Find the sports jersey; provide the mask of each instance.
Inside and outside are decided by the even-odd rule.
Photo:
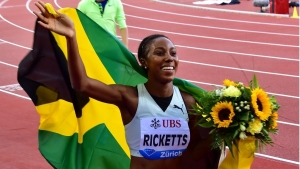
[[[190,133],[188,123],[188,116],[186,108],[179,89],[175,86],[173,88],[173,96],[171,101],[169,105],[165,111],[160,108],[148,92],[143,83],[137,86],[138,92],[138,105],[136,113],[131,122],[125,125],[126,135],[126,139],[129,146],[130,150],[132,156],[143,157],[150,159],[159,159],[172,158],[180,156],[187,147],[190,140]]]

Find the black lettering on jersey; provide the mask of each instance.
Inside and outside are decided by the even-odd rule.
[[[173,134],[171,135],[173,139],[172,140],[172,146],[174,146],[175,138],[176,138],[176,134]]]
[[[158,135],[156,133],[153,138],[153,144],[156,148],[159,144],[159,142],[156,142],[156,137],[158,139]],[[160,140],[158,140],[158,141],[159,141]]]
[[[164,146],[164,141],[165,135],[160,135],[159,140],[159,146]]]
[[[182,145],[188,144],[187,143],[187,137],[188,137],[185,133],[183,137],[183,141]]]
[[[178,144],[177,144],[179,147],[181,139],[182,135],[180,134],[177,135],[178,139]]]
[[[169,146],[170,144],[170,137],[172,136],[168,134],[166,135],[165,146]]]
[[[148,140],[149,142],[150,138],[150,137],[147,133],[146,135],[145,133],[144,138],[143,146],[149,146]]]

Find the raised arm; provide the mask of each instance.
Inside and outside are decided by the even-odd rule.
[[[115,85],[107,85],[99,81],[89,78],[86,73],[83,63],[79,54],[77,41],[76,38],[76,32],[74,28],[74,24],[72,20],[66,15],[58,12],[58,17],[54,17],[53,15],[49,14],[45,8],[45,4],[40,1],[34,4],[38,7],[41,13],[35,12],[33,13],[41,20],[37,22],[42,26],[49,30],[59,34],[66,37],[67,42],[68,54],[68,67],[72,86],[74,89],[82,92],[88,96],[103,102],[110,103],[114,104],[118,106],[123,103],[123,95],[126,91],[125,86]]]

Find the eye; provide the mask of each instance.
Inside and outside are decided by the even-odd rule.
[[[171,57],[172,56],[176,57],[177,54],[176,51],[171,51],[170,55],[171,53]]]
[[[162,51],[156,51],[155,54],[159,56],[164,56],[164,52]]]

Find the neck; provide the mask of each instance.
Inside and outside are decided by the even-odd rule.
[[[151,81],[147,81],[145,84],[145,86],[147,90],[150,94],[155,96],[158,97],[168,97],[172,95],[173,93],[173,83],[172,81],[168,83],[164,84],[158,83],[157,82],[153,83]]]

